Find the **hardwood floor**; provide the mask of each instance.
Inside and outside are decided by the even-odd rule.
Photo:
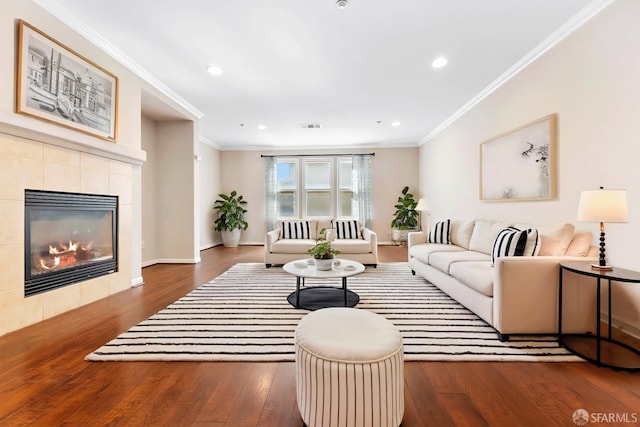
[[[202,263],[195,265],[156,265],[143,269],[145,284],[40,323],[0,337],[0,426],[230,426],[265,426],[282,427],[303,425],[295,404],[294,363],[128,362],[85,362],[84,356],[129,328],[238,262],[261,262],[263,247],[214,248],[202,252]],[[482,363],[406,362],[405,367],[405,413],[402,426],[575,426],[571,415],[580,407],[591,413],[590,425],[633,425],[640,422],[640,374],[618,372],[584,363]],[[406,261],[406,248],[380,247],[381,261]],[[598,413],[618,416],[616,423],[597,423]]]

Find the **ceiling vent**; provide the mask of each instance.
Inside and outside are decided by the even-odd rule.
[[[301,123],[301,127],[305,129],[319,129],[322,127],[320,123]]]

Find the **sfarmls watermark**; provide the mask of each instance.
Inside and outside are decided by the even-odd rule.
[[[596,423],[607,424],[621,424],[625,423],[632,424],[636,424],[639,418],[637,413],[596,412],[589,413],[584,409],[578,409],[573,414],[572,418],[574,423],[579,426],[583,426],[589,423],[598,424]]]

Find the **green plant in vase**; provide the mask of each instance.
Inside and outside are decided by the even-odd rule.
[[[244,218],[244,214],[248,211],[243,207],[248,203],[244,200],[242,195],[238,195],[236,191],[232,191],[229,195],[223,194],[218,194],[219,198],[214,202],[214,208],[217,212],[217,217],[215,220],[215,230],[221,232],[224,247],[233,247],[237,246],[240,238],[241,230],[245,230],[249,227]]]
[[[413,194],[409,192],[409,187],[405,186],[401,192],[401,196],[399,196],[395,206],[395,210],[393,219],[391,223],[392,233],[392,240],[400,242],[405,241],[408,230],[417,229],[419,214],[415,209],[418,203],[414,198]]]
[[[333,259],[336,255],[340,253],[339,251],[331,246],[331,243],[326,240],[326,229],[322,229],[319,236],[316,240],[316,244],[311,248],[308,251],[315,261],[316,269],[321,270],[331,270]]]

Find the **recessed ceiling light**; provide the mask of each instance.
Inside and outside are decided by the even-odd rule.
[[[394,127],[396,127],[400,126],[400,122],[398,121],[394,121],[390,124]]]
[[[264,125],[261,124],[257,126],[257,129],[262,130],[264,130],[268,128]]]
[[[206,67],[207,72],[215,76],[219,76],[223,74],[223,69],[218,66],[214,65],[210,65]]]
[[[337,0],[336,5],[338,9],[343,9],[347,6],[348,2],[347,0]]]
[[[445,57],[439,57],[435,59],[434,59],[432,63],[432,67],[435,68],[441,68],[447,65],[448,63],[448,59]]]

